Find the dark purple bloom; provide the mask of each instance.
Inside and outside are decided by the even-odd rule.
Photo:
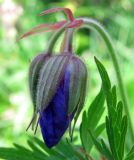
[[[68,66],[65,71],[64,77],[57,89],[56,93],[53,98],[49,105],[47,107],[42,113],[40,121],[40,125],[44,141],[48,147],[52,147],[57,144],[68,127],[69,123],[71,117],[67,114],[68,108],[68,100],[69,88],[70,74],[70,70],[69,66]]]

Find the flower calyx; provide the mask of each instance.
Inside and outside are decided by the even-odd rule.
[[[68,8],[55,8],[47,10],[46,10],[40,13],[39,16],[41,16],[51,13],[59,11],[64,11],[67,16],[67,20],[60,21],[52,24],[41,24],[33,28],[29,31],[24,34],[20,37],[21,39],[29,36],[32,35],[39,33],[53,31],[57,30],[63,27],[68,28],[72,28],[79,27],[83,24],[83,20],[79,20],[75,19],[73,15],[71,10]]]

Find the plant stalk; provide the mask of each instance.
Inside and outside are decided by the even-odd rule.
[[[58,39],[65,30],[66,27],[69,23],[67,23],[61,28],[58,31],[55,32],[55,34],[52,36],[52,38],[50,39],[49,44],[47,49],[47,53],[50,53],[51,55],[52,51],[53,51],[53,49]],[[45,51],[46,52],[46,51]]]
[[[71,53],[72,53],[72,49],[73,37],[73,30],[75,29],[69,28],[71,29],[67,29],[65,30],[64,39],[61,45],[61,53],[68,53],[66,54]]]
[[[131,137],[131,138],[134,142],[134,130],[131,116],[130,111],[130,109],[127,97],[125,88],[124,86],[122,77],[119,64],[118,61],[115,50],[112,43],[111,39],[109,35],[105,30],[103,26],[95,20],[87,18],[79,18],[82,19],[84,23],[83,24],[82,29],[84,25],[84,27],[86,27],[96,30],[100,35],[105,42],[110,54],[112,60],[116,75],[119,87],[120,94],[124,104],[124,109],[126,114],[127,114],[129,121]]]
[[[109,51],[110,56],[112,60],[116,75],[119,87],[120,94],[123,102],[124,104],[124,108],[125,112],[127,115],[129,120],[130,130],[131,138],[133,142],[134,140],[134,130],[132,121],[130,111],[130,109],[127,97],[125,88],[123,82],[121,73],[120,68],[116,54],[115,50],[113,46],[112,41],[109,35],[105,30],[103,26],[95,20],[94,19],[86,18],[77,18],[77,20],[83,20],[83,25],[80,27],[82,28],[84,27],[92,29],[97,31],[105,42],[107,47]],[[52,53],[52,51],[56,42],[59,37],[65,30],[65,28],[68,24],[68,23],[55,33],[50,41],[48,49],[48,53]],[[67,32],[69,32],[69,30],[73,30],[68,35],[68,37],[66,37],[72,41],[72,38],[74,29],[67,29]],[[65,48],[67,48],[70,46],[68,45],[67,44]]]

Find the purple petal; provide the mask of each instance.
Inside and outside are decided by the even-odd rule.
[[[66,69],[64,77],[59,86],[55,95],[52,100],[48,106],[42,113],[40,120],[40,124],[41,130],[43,137],[44,140],[47,146],[50,148],[56,145],[60,140],[64,133],[68,127],[69,123],[69,116],[67,115],[68,105],[69,89],[70,73],[70,69],[69,64]]]

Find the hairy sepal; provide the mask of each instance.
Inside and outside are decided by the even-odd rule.
[[[70,56],[62,55],[58,55],[60,56],[52,56],[42,68],[41,70],[39,79],[37,89],[37,101],[36,99],[37,112],[39,112],[41,113],[48,105],[52,99],[56,92],[58,86],[63,77],[65,70],[66,66],[68,63],[70,59]]]
[[[37,87],[39,76],[40,70],[43,65],[49,57],[48,54],[40,54],[36,56],[32,61],[30,65],[29,72],[29,85],[30,93],[32,100],[34,108],[34,113],[36,109],[36,95]]]
[[[79,105],[80,102],[82,104],[84,100],[85,95],[84,97],[86,83],[87,75],[87,70],[84,64],[79,58],[75,57],[73,57],[70,62],[71,70],[71,74],[69,90],[69,96],[68,109],[68,113],[69,115],[73,113],[73,112],[77,107],[81,107]],[[80,111],[80,108],[79,109]]]

